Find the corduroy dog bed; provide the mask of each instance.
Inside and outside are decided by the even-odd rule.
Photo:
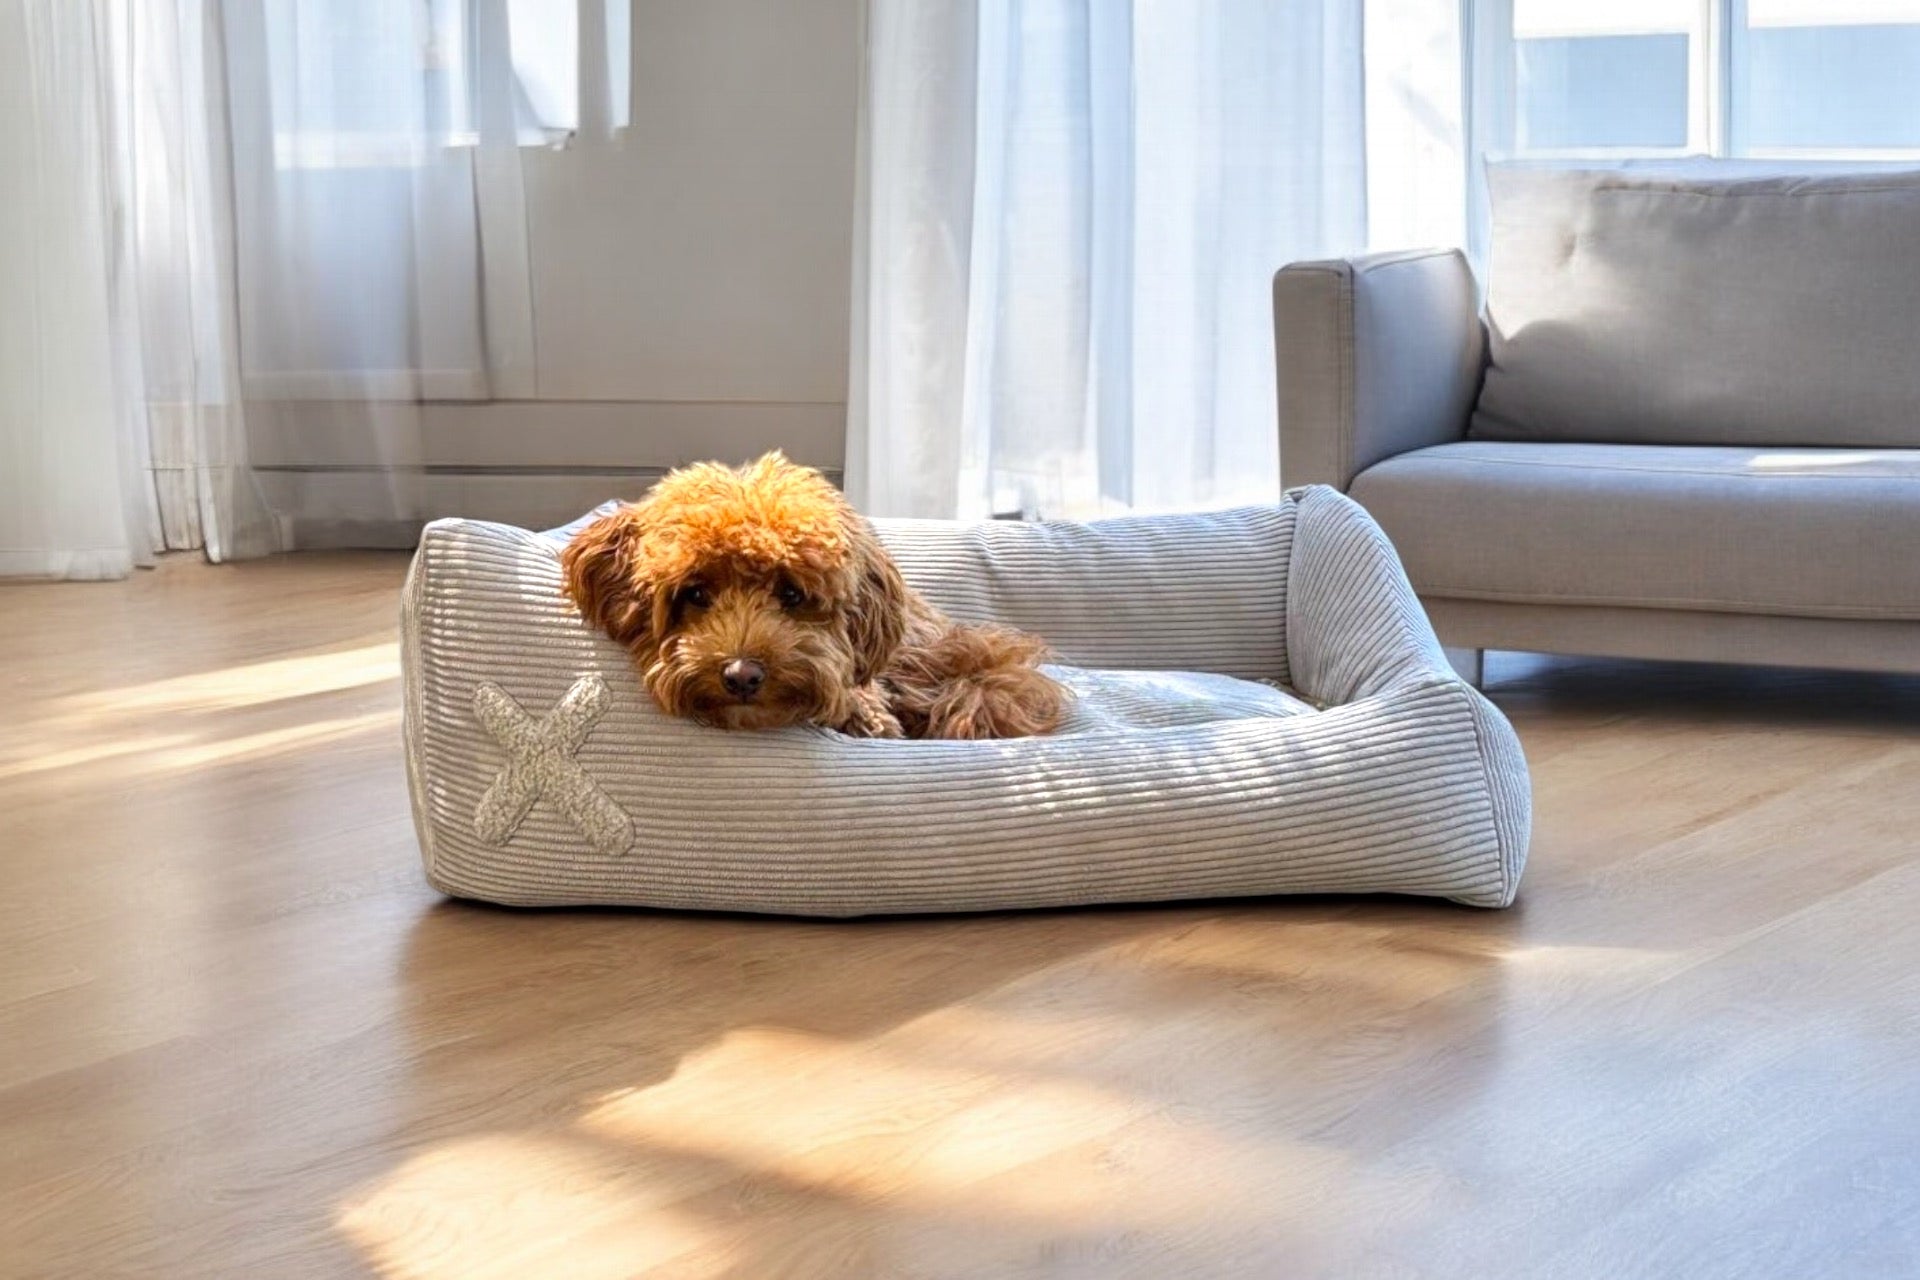
[[[641,688],[624,650],[582,622],[561,592],[557,555],[567,536],[461,519],[429,524],[404,589],[405,738],[415,818],[429,882],[448,895],[516,905],[607,904],[839,916],[1314,892],[1397,892],[1497,908],[1514,899],[1531,823],[1528,772],[1515,734],[1500,713],[1450,669],[1385,537],[1359,507],[1327,487],[1291,492],[1277,507],[1072,524],[874,522],[911,583],[955,619],[1003,621],[1047,637],[1078,700],[1068,725],[1054,737],[990,742],[859,741],[814,727],[734,734],[663,716]]]

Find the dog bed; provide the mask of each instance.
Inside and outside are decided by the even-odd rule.
[[[1498,908],[1515,897],[1531,822],[1528,774],[1516,736],[1501,714],[1450,669],[1383,533],[1359,507],[1329,488],[1290,492],[1276,507],[1071,524],[874,522],[909,582],[956,620],[1004,622],[1046,636],[1077,699],[1065,728],[1050,737],[984,742],[865,740],[811,727],[733,734],[662,715],[641,688],[624,649],[583,623],[562,594],[558,554],[573,526],[543,534],[474,520],[439,520],[427,527],[403,592],[404,733],[415,819],[429,883],[447,895],[515,905],[607,904],[828,916],[1033,907],[1287,893],[1394,892]]]

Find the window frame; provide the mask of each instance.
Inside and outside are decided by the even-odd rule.
[[[1754,147],[1740,137],[1735,101],[1736,69],[1744,56],[1749,31],[1748,0],[1694,0],[1699,16],[1689,32],[1688,140],[1678,147],[1622,146],[1529,149],[1523,152],[1514,147],[1518,110],[1513,0],[1462,0],[1462,20],[1468,57],[1467,109],[1472,156],[1554,161],[1681,158],[1692,156],[1746,160],[1826,160],[1889,161],[1920,160],[1920,147]]]
[[[1698,16],[1689,30],[1688,139],[1682,146],[1607,146],[1521,149],[1517,146],[1519,109],[1514,0],[1461,0],[1460,15],[1465,61],[1464,109],[1469,201],[1468,250],[1475,263],[1485,264],[1489,226],[1484,165],[1491,160],[1523,160],[1547,165],[1703,158],[1766,162],[1797,162],[1920,163],[1920,147],[1753,147],[1740,136],[1739,114],[1735,109],[1736,73],[1748,41],[1748,0],[1694,0]]]

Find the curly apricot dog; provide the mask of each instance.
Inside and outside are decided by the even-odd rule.
[[[585,527],[564,550],[565,589],[585,617],[630,650],[646,688],[664,711],[728,729],[756,729],[811,722],[857,736],[968,739],[1032,736],[1054,731],[1064,715],[1067,692],[1036,667],[1047,655],[1041,639],[1003,627],[956,625],[910,589],[868,525],[820,474],[772,453],[738,470],[710,462],[671,472],[642,499]]]

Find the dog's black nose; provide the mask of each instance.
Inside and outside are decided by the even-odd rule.
[[[730,693],[743,700],[751,699],[758,691],[764,682],[766,673],[762,665],[756,661],[746,658],[735,658],[726,663],[722,671],[723,684]]]

